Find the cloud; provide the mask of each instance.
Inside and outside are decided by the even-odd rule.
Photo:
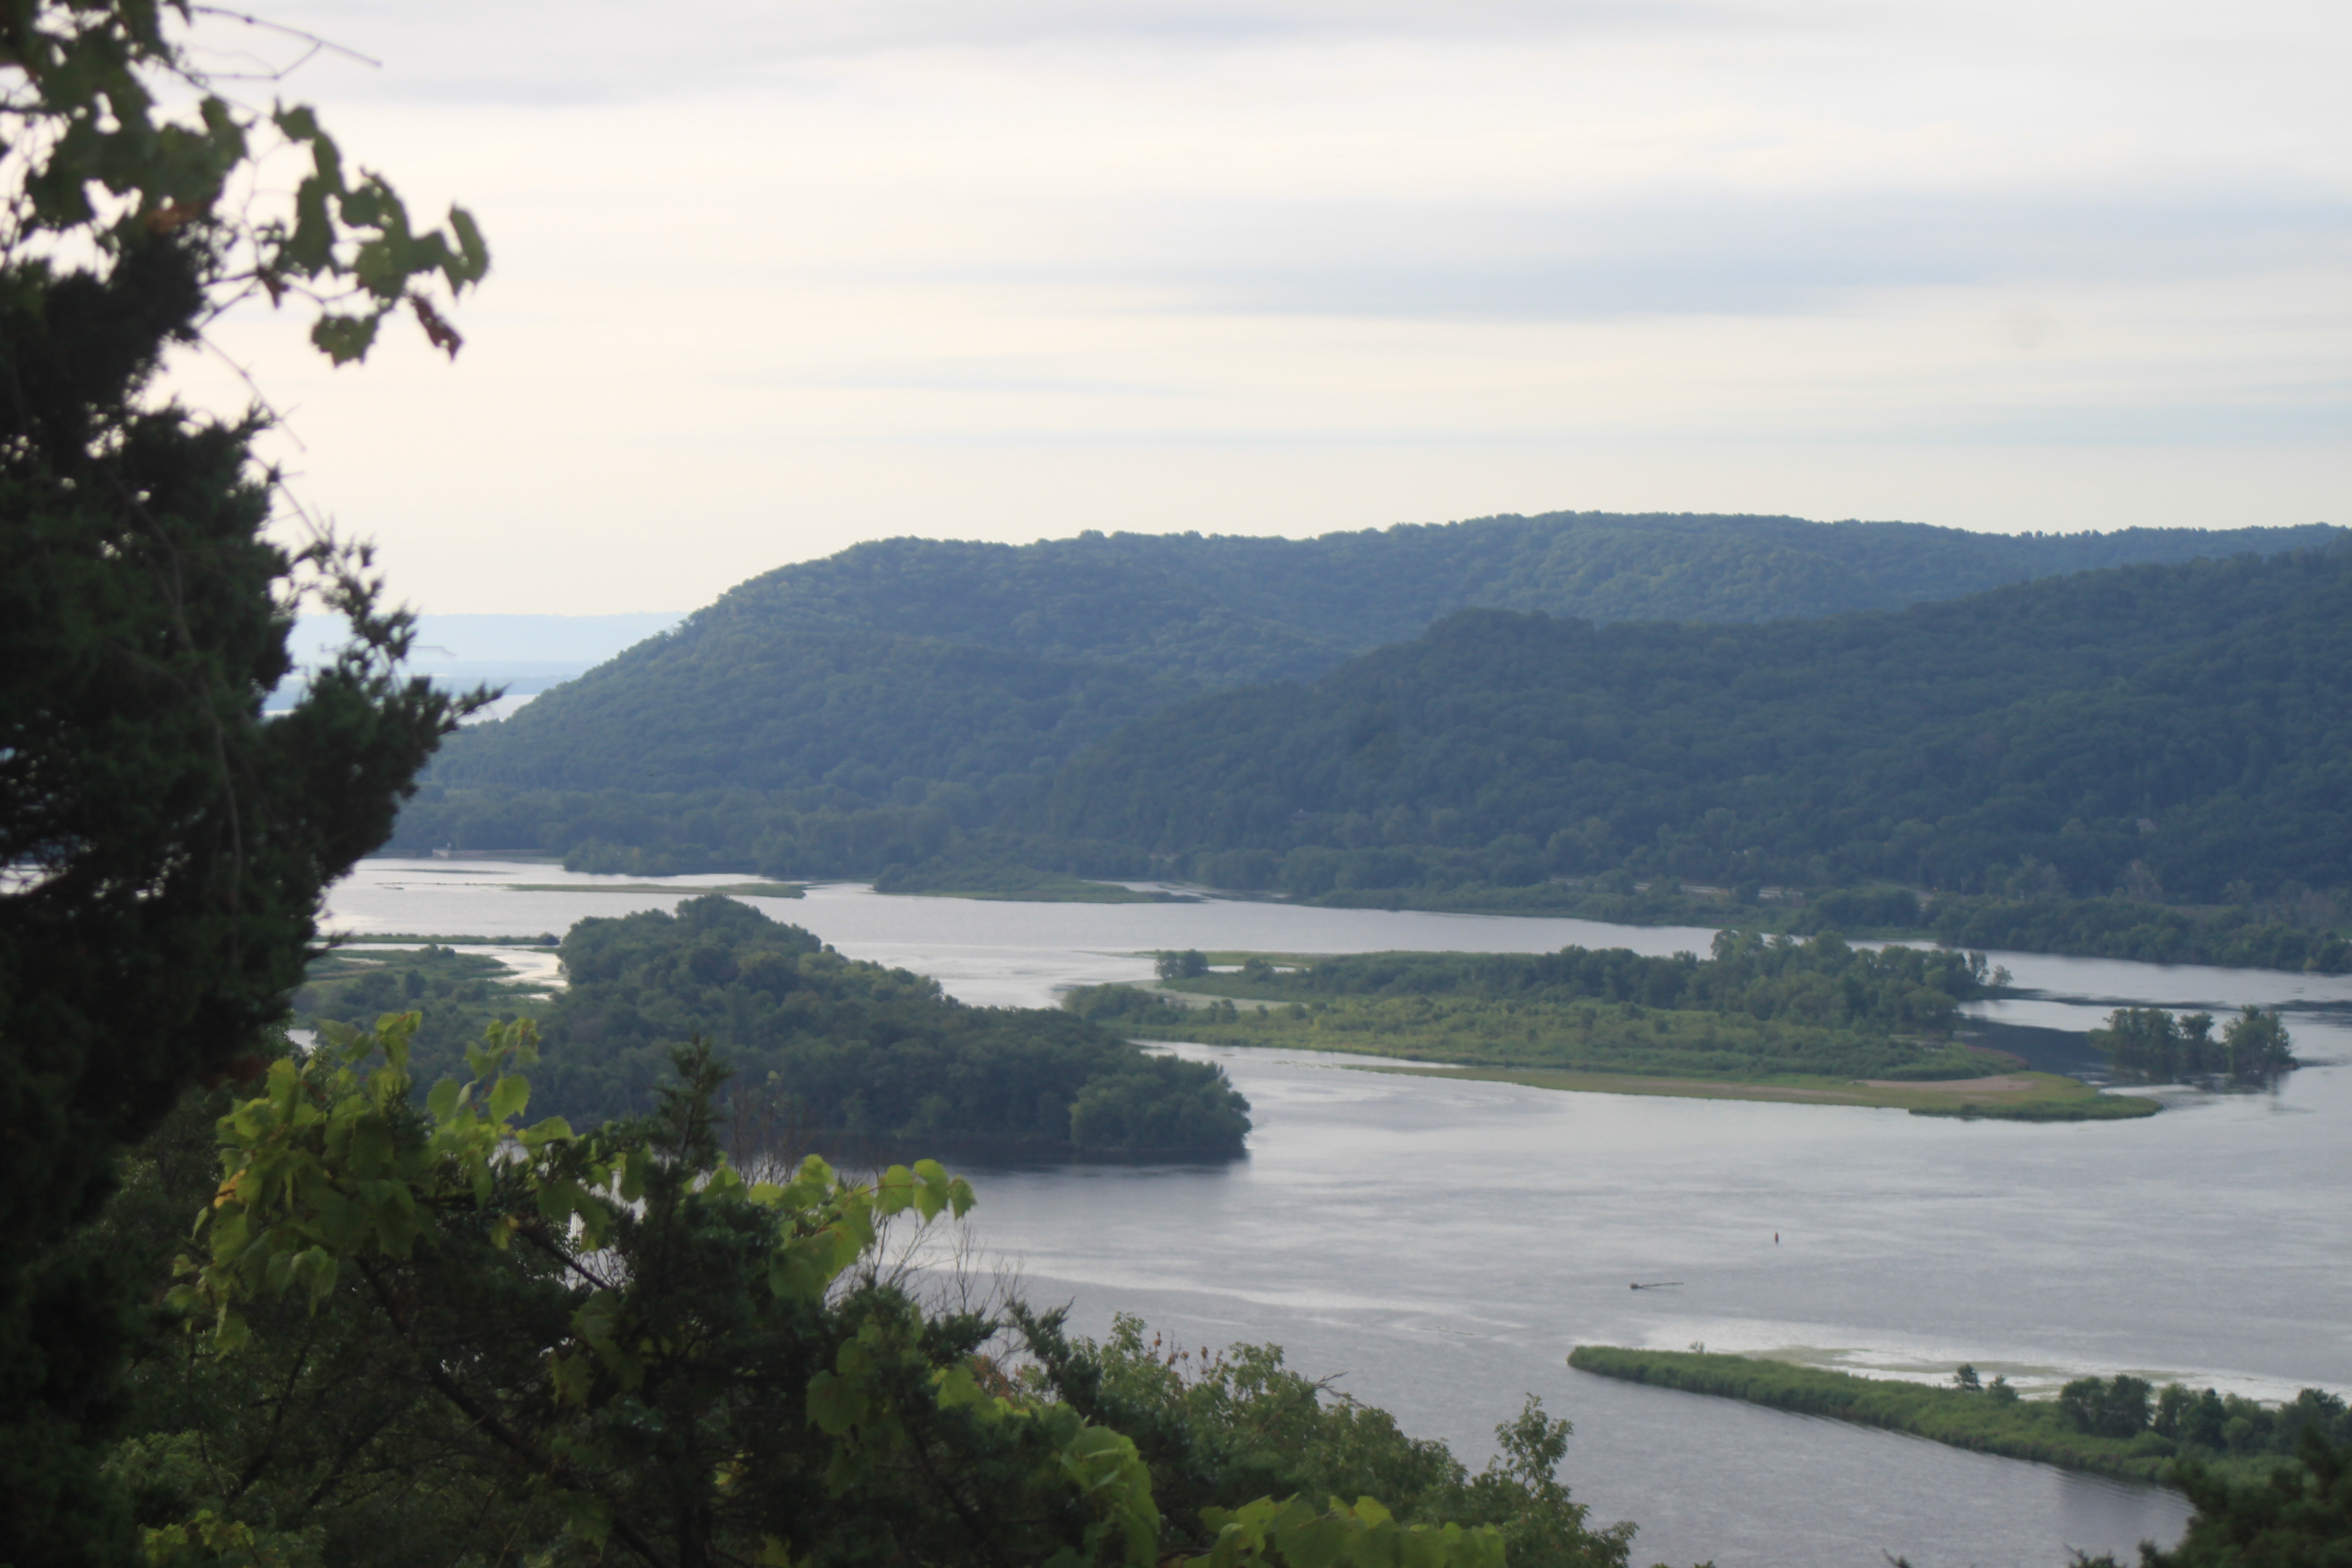
[[[620,102],[740,89],[800,66],[883,53],[1022,49],[1067,44],[1225,51],[1273,43],[1329,46],[1370,39],[1534,38],[1786,26],[1805,9],[1693,0],[697,0],[654,15],[614,0],[416,1],[390,7],[366,0],[292,0],[269,15],[386,64],[381,75],[341,77],[338,89],[353,95],[491,103]],[[282,61],[301,53],[299,45],[265,38],[223,16],[210,24],[223,58],[257,52]]]
[[[388,171],[421,210],[462,198],[482,216],[497,261],[455,370],[404,340],[361,374],[318,369],[286,321],[254,308],[223,324],[223,340],[290,409],[304,494],[383,542],[402,582],[431,608],[625,609],[697,603],[753,571],[883,532],[1022,538],[1104,525],[1292,531],[1507,510],[1717,508],[2037,528],[2342,518],[2352,320],[2351,10],[2292,0],[1715,0],[1684,5],[1415,4],[698,0],[677,6],[317,0],[279,14],[385,60],[381,71],[322,58],[284,88],[320,103],[353,160]],[[182,386],[234,407],[244,385],[190,361]]]
[[[2326,191],[2238,190],[2079,193],[1863,191],[1768,196],[1748,191],[1690,191],[1612,202],[1568,202],[1539,207],[1414,203],[1208,203],[1129,219],[1122,256],[1079,271],[1043,256],[1031,267],[966,269],[943,258],[935,279],[1136,285],[1183,310],[1364,316],[1554,319],[1596,316],[1801,312],[1833,309],[1856,293],[1909,288],[2076,286],[2231,278],[2306,264],[2352,264],[2352,207]]]

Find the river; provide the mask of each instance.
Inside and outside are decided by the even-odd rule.
[[[2171,1093],[2168,1111],[2147,1121],[2046,1126],[1929,1120],[1881,1110],[1592,1095],[1357,1070],[1349,1058],[1191,1047],[1223,1063],[1255,1107],[1250,1156],[1231,1165],[975,1169],[977,1254],[1092,1333],[1126,1310],[1189,1345],[1275,1341],[1292,1362],[1481,1463],[1526,1391],[1576,1424],[1564,1477],[1598,1519],[1638,1521],[1635,1561],[1767,1568],[1882,1565],[1890,1552],[1922,1568],[2055,1568],[2072,1547],[2129,1557],[2139,1539],[2174,1540],[2189,1510],[2178,1496],[1719,1400],[1621,1384],[1565,1368],[1576,1342],[1763,1351],[1874,1374],[1940,1377],[1963,1360],[2037,1393],[2074,1376],[2125,1371],[2275,1399],[2305,1384],[2352,1389],[2352,979],[1999,953],[2025,994],[1973,1008],[1990,1021],[2081,1031],[2118,1005],[2282,1006],[2305,1066],[2263,1094]],[[1555,920],[1295,908],[1278,903],[1031,904],[887,897],[842,884],[758,906],[816,932],[845,954],[919,970],[973,1004],[1045,1005],[1066,984],[1146,977],[1156,949],[1550,951],[1565,944],[1705,951],[1710,932]],[[638,891],[542,866],[373,859],[331,893],[330,923],[346,930],[522,937],[677,900],[679,883]]]

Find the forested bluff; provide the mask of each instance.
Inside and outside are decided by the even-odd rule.
[[[2340,971],[2352,858],[2346,699],[2352,549],[2310,531],[2003,541],[1996,564],[1947,531],[1748,519],[1601,520],[1573,513],[1302,541],[1083,539],[1021,549],[896,541],[755,579],[670,633],[451,744],[402,820],[392,847],[554,852],[578,869],[872,878],[884,890],[1002,891],[1049,875],[1170,879],[1315,901],[1926,936],[1969,946]],[[2252,543],[2272,552],[2064,572],[1955,598],[1800,620],[1836,580],[1848,600],[1915,592],[1941,568],[1949,585],[2131,554],[2214,552]],[[1370,640],[1448,602],[1666,611],[1685,619],[1602,622],[1516,608],[1460,608],[1406,639],[1343,658],[1345,626]]]

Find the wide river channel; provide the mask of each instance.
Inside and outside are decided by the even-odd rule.
[[[2173,1090],[2156,1118],[2097,1124],[1964,1123],[1871,1109],[1582,1094],[1365,1071],[1353,1059],[1311,1053],[1190,1049],[1221,1062],[1254,1106],[1249,1157],[1229,1164],[974,1169],[973,1253],[1038,1305],[1069,1304],[1078,1331],[1097,1334],[1124,1310],[1187,1346],[1278,1342],[1292,1365],[1395,1413],[1409,1432],[1442,1437],[1475,1468],[1529,1391],[1576,1426],[1563,1476],[1598,1521],[1637,1521],[1635,1562],[1741,1568],[1875,1568],[1895,1552],[1920,1568],[2057,1568],[2074,1548],[2133,1561],[2137,1542],[2176,1540],[2189,1510],[2179,1497],[1882,1433],[1571,1373],[1563,1357],[1578,1342],[1759,1352],[1871,1373],[1939,1379],[1963,1361],[2039,1394],[2071,1377],[2122,1372],[2278,1399],[2306,1384],[2352,1392],[2352,979],[1995,953],[2024,994],[1974,1009],[1997,1021],[2082,1031],[2120,1005],[2283,1007],[2304,1066],[2270,1092],[2221,1096]],[[860,885],[751,902],[856,956],[922,972],[971,1004],[1045,1005],[1067,984],[1148,977],[1152,951],[1191,948],[1318,953],[1388,950],[1549,951],[1567,944],[1705,952],[1711,932],[1557,920],[1320,910],[1242,900],[1086,906],[877,896]],[[673,906],[701,878],[652,886],[532,865],[378,859],[332,891],[329,924],[343,931],[526,938],[593,917]],[[548,973],[544,954],[512,953],[517,967]]]

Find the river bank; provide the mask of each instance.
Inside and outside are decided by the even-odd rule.
[[[2238,1451],[2196,1443],[2156,1429],[2168,1417],[2159,1410],[2151,1425],[2147,1381],[2120,1378],[2137,1408],[2111,1433],[2085,1430],[2068,1419],[2063,1398],[2024,1399],[2000,1379],[1987,1388],[1972,1366],[1966,1370],[1967,1385],[1866,1377],[1754,1356],[1578,1345],[1566,1359],[1572,1369],[1625,1382],[1732,1399],[1780,1410],[1901,1432],[1960,1448],[2121,1479],[2171,1485],[2183,1458],[2242,1487],[2260,1482],[2281,1466],[2294,1466],[2294,1439],[2289,1433],[2266,1451]],[[2343,1401],[2307,1390],[2300,1404],[2315,1407],[2323,1423],[2343,1424]],[[2255,1414],[2278,1423],[2275,1412],[2229,1411],[2245,1427]],[[2092,1387],[2083,1395],[2095,1405],[2108,1390]],[[2217,1415],[2228,1408],[2218,1395],[2207,1391]]]
[[[1983,994],[1982,964],[1899,950],[1860,953],[1828,937],[1808,947],[1719,941],[1714,959],[1660,966],[1595,952],[1548,961],[1404,952],[1372,957],[1234,952],[1163,954],[1154,984],[1074,988],[1064,1005],[1142,1039],[1268,1049],[1360,1053],[1412,1064],[1374,1070],[1454,1076],[1555,1090],[1894,1109],[1922,1116],[2041,1122],[2133,1120],[2157,1114],[2159,1100],[2103,1091],[2074,1074],[2042,1069],[2012,1051],[1953,1037],[1960,1018],[1946,987]]]
[[[1876,1080],[1852,1081],[1795,1075],[1767,1081],[1717,1080],[1651,1077],[1534,1068],[1418,1067],[1370,1067],[1362,1070],[1508,1083],[1559,1091],[1864,1107],[1908,1110],[1911,1114],[2030,1121],[2069,1121],[2132,1120],[2155,1115],[2162,1107],[2158,1101],[2103,1092],[2078,1079],[2039,1072],[2005,1073],[1970,1079],[1913,1083]]]

